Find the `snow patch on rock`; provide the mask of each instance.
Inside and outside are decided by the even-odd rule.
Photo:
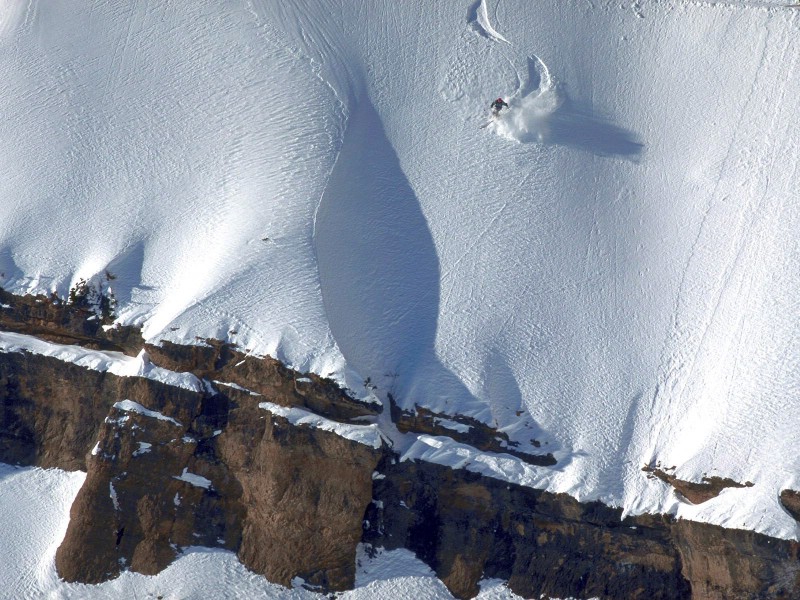
[[[148,417],[168,422],[178,427],[183,427],[178,421],[159,412],[148,409],[134,401],[126,399],[115,403],[113,406],[119,410],[127,412],[133,412]]]
[[[383,443],[383,437],[377,424],[361,425],[353,425],[331,420],[311,412],[295,407],[289,408],[266,402],[261,402],[258,407],[286,419],[292,424],[298,426],[306,426],[331,432],[346,439],[375,448],[380,448]]]
[[[153,445],[150,443],[139,441],[137,450],[133,452],[132,456],[136,457],[150,452]]]
[[[196,487],[207,489],[211,489],[212,482],[208,479],[202,476],[189,472],[185,466],[180,476],[173,476],[173,478],[190,484]]]

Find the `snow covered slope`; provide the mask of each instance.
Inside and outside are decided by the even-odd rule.
[[[357,386],[366,377],[409,409],[416,403],[442,412],[468,414],[520,436],[537,437],[562,459],[554,469],[542,468],[531,484],[640,511],[672,511],[682,516],[796,539],[800,531],[777,502],[780,489],[800,486],[796,402],[800,385],[797,169],[800,129],[797,115],[800,12],[779,3],[570,0],[327,1],[132,2],[76,6],[32,0],[6,3],[0,15],[0,140],[0,286],[18,292],[65,292],[80,279],[115,273],[121,321],[141,323],[148,338],[193,341],[197,335],[217,337]],[[716,474],[755,486],[728,490],[697,508],[677,501],[666,484],[643,477],[641,466],[658,461],[689,481]],[[489,101],[502,93],[511,111],[484,129]]]

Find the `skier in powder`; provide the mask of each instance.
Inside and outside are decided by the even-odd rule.
[[[507,108],[510,106],[500,97],[491,103],[491,107],[493,116],[498,115],[503,107]]]

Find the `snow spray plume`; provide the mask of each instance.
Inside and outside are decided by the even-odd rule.
[[[509,110],[498,120],[496,130],[498,134],[508,139],[522,143],[539,142],[548,142],[550,129],[549,124],[550,118],[562,104],[562,99],[556,88],[547,88],[523,97],[518,100],[511,100]]]

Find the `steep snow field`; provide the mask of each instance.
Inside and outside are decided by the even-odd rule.
[[[534,436],[559,458],[558,466],[507,478],[640,512],[656,511],[798,539],[798,526],[777,502],[780,489],[799,486],[800,302],[798,193],[800,12],[781,3],[569,0],[327,1],[58,3],[32,0],[6,2],[0,10],[0,167],[0,285],[16,292],[59,292],[111,270],[123,323],[141,323],[148,338],[193,342],[198,335],[227,339],[255,353],[275,355],[297,368],[334,376],[356,390],[366,377],[402,404],[476,416],[526,445]],[[714,475],[755,483],[695,507],[678,501],[666,484],[643,477],[641,466],[658,462],[688,481]],[[407,441],[406,456],[449,462],[444,450],[431,453],[428,439]],[[502,93],[512,108],[485,128],[489,102]]]
[[[17,468],[0,463],[0,546],[3,550],[3,562],[0,571],[0,598],[41,598],[86,600],[116,598],[180,600],[198,600],[210,598],[268,598],[280,600],[316,600],[328,597],[301,589],[290,590],[268,582],[261,576],[250,572],[240,564],[233,553],[203,548],[190,548],[165,571],[154,577],[127,572],[115,580],[99,585],[67,584],[59,580],[54,566],[54,556],[67,528],[70,506],[85,478],[85,474],[41,469]],[[359,552],[356,589],[338,596],[343,600],[452,600],[452,596],[428,567],[406,550],[382,553],[372,559]],[[482,587],[479,600],[518,600],[501,582],[486,581]]]

